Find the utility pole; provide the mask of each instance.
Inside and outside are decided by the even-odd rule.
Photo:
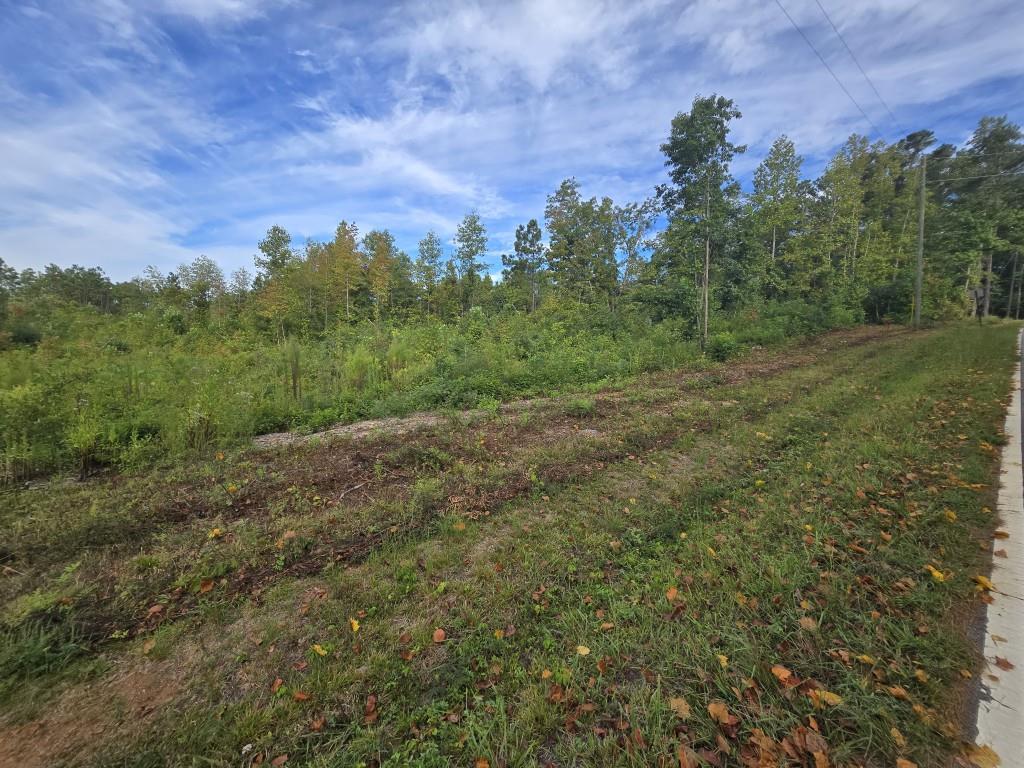
[[[926,164],[927,156],[922,153],[920,172],[918,211],[918,233],[917,256],[915,276],[913,325],[915,329],[919,329],[921,324],[921,317],[924,252],[925,191],[926,179]]]

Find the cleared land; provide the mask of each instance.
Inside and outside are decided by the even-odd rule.
[[[474,765],[892,765],[899,758],[934,766],[959,753],[973,683],[986,672],[968,634],[987,584],[995,474],[1016,330],[1011,326],[958,325],[918,334],[876,327],[830,334],[780,352],[763,352],[708,370],[654,376],[587,396],[548,400],[494,413],[452,414],[343,436],[262,448],[143,476],[51,483],[1,495],[0,585],[0,765],[282,765]]]

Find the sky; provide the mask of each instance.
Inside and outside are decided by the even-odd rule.
[[[735,123],[733,139],[750,147],[732,169],[744,181],[779,134],[791,136],[812,177],[852,131],[891,142],[920,127],[933,129],[942,141],[963,144],[982,115],[1003,114],[1024,123],[1024,4],[1016,0],[779,0],[871,121],[852,103],[774,0],[500,0],[496,2],[318,2],[308,0],[0,0],[0,258],[19,269],[49,264],[99,266],[114,280],[130,279],[151,264],[166,272],[205,253],[227,270],[251,266],[257,243],[272,224],[284,225],[300,248],[307,238],[328,239],[342,218],[368,230],[387,227],[410,255],[429,229],[449,245],[462,216],[478,210],[490,235],[488,259],[496,273],[518,224],[543,215],[545,198],[565,177],[576,176],[586,196],[611,196],[618,204],[645,199],[666,176],[660,149],[675,113],[688,110],[696,94],[720,93],[734,100],[744,116]],[[821,10],[826,11],[881,96],[876,95]]]

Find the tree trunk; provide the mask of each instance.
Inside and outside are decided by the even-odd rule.
[[[703,282],[703,326],[701,347],[703,352],[708,342],[709,310],[709,282],[710,260],[710,174],[706,178],[706,196],[705,217],[706,235],[705,242],[706,246],[705,251]]]
[[[776,259],[776,246],[777,242],[776,237],[777,227],[773,224],[772,231],[771,263],[774,264]]]
[[[1018,256],[1015,251],[1013,259],[1011,271],[1011,278],[1009,294],[1004,314],[1004,319],[1009,319],[1012,313],[1014,293],[1015,288],[1019,289],[1017,282],[1017,266]]]
[[[993,258],[991,250],[987,254],[985,276],[985,291],[983,313],[983,318],[988,318],[990,313],[992,278],[992,260]]]

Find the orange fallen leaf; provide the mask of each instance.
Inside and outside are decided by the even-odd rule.
[[[293,693],[293,699],[298,702],[301,702],[309,700],[310,696],[308,693],[300,690],[298,690]]]
[[[904,758],[897,758],[896,763],[896,768],[918,768],[917,764],[911,761]]]
[[[446,633],[444,629],[440,628],[436,628],[433,633],[432,637],[434,644],[440,644],[445,642],[446,638]]]
[[[490,763],[486,758],[480,757],[475,760],[474,764],[474,768],[490,768]]]
[[[324,727],[326,723],[325,718],[321,717],[313,720],[310,725],[310,729],[315,732],[320,732]]]
[[[278,768],[284,765],[288,760],[288,754],[282,754],[272,759],[270,765],[274,768]]]
[[[725,703],[719,700],[712,700],[707,707],[709,713],[716,722],[727,726],[731,720],[731,716],[729,712],[728,707]]]
[[[792,677],[792,672],[784,666],[776,665],[771,668],[772,673],[780,682],[784,682]]]
[[[152,651],[156,644],[156,638],[149,638],[142,644],[142,650],[144,655],[148,655]]]
[[[204,579],[200,581],[199,593],[201,594],[208,593],[213,589],[214,583],[213,579]]]
[[[678,595],[678,590],[676,586],[672,586],[667,589],[665,595],[669,602],[674,602]]]

